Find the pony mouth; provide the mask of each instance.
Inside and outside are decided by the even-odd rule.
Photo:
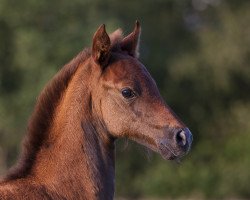
[[[184,151],[178,150],[172,147],[170,143],[156,142],[153,144],[151,144],[142,140],[136,139],[138,138],[133,138],[134,141],[144,146],[161,155],[163,159],[168,160],[173,160],[177,161],[185,155],[186,155],[188,151]]]
[[[177,160],[184,156],[187,153],[185,152],[181,152],[183,151],[176,150],[172,147],[171,146],[171,145],[160,143],[158,146],[159,151],[158,151],[165,160]]]

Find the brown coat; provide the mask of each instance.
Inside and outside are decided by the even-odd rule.
[[[165,159],[176,159],[184,155],[190,148],[192,137],[189,131],[164,102],[160,95],[155,82],[142,64],[138,61],[138,46],[140,31],[140,23],[136,22],[135,30],[124,39],[119,29],[109,36],[106,32],[103,24],[94,35],[92,48],[83,51],[60,71],[45,88],[39,97],[33,113],[30,119],[20,158],[16,166],[10,170],[6,177],[0,183],[0,200],[15,199],[85,199],[89,200],[102,199],[113,199],[114,191],[114,175],[115,167],[114,163],[115,139],[121,137],[127,137],[144,145],[161,154]]]

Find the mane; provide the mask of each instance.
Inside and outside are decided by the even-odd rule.
[[[72,77],[77,70],[79,65],[91,56],[91,49],[87,48],[82,51],[59,71],[43,90],[39,96],[37,101],[32,115],[31,116],[28,124],[27,133],[23,141],[22,147],[22,151],[20,155],[19,159],[16,165],[12,168],[10,170],[4,179],[6,181],[22,178],[26,177],[29,173],[34,162],[35,162],[37,153],[40,149],[41,145],[43,145],[48,135],[48,130],[52,121],[54,116],[54,112]],[[111,50],[112,52],[119,51],[119,45],[123,37],[121,29],[116,29],[110,36],[112,46]]]
[[[122,40],[124,38],[122,29],[118,28],[120,29],[118,29],[111,34],[109,36],[111,41],[112,51],[116,51],[118,46],[120,45],[120,43]]]
[[[47,133],[54,116],[54,111],[59,102],[71,79],[73,75],[77,70],[79,65],[87,59],[90,55],[90,49],[86,49],[81,52],[73,59],[61,69],[47,85],[43,90],[38,98],[32,115],[31,116],[28,124],[27,133],[23,141],[22,148],[22,152],[16,166],[11,169],[5,178],[5,180],[11,180],[25,177],[30,172],[32,165],[36,159],[36,155],[48,135]]]

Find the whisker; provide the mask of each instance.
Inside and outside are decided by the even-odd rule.
[[[146,148],[145,151],[146,156],[148,161],[151,161],[152,157],[152,151],[150,149]]]
[[[123,151],[127,149],[129,145],[129,141],[127,137],[126,139],[125,137],[123,145],[123,150],[122,148]]]
[[[176,158],[177,156],[170,147],[165,144],[164,145]]]
[[[178,158],[177,157],[174,161],[178,164],[181,164],[181,160]]]

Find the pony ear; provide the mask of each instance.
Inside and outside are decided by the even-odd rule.
[[[95,62],[101,66],[104,67],[107,65],[110,55],[111,42],[109,37],[105,29],[105,25],[104,24],[100,26],[95,33],[93,38],[92,51],[92,56]]]
[[[139,56],[139,43],[141,30],[140,25],[141,24],[137,21],[136,21],[134,29],[132,33],[131,33],[127,36],[121,41],[121,49],[128,52],[128,54],[134,57],[138,58]]]

